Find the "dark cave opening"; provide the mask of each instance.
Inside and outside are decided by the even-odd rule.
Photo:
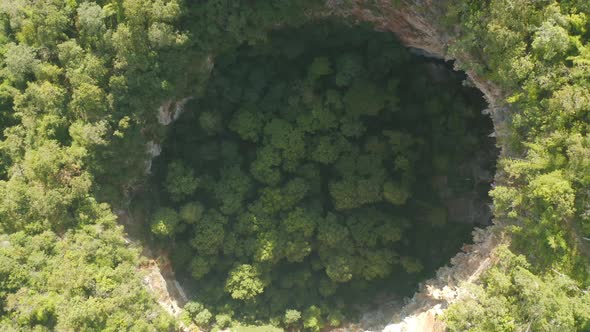
[[[462,84],[466,75],[453,71],[450,63],[414,55],[398,43],[393,35],[327,21],[295,29],[287,28],[271,33],[267,43],[243,47],[218,56],[209,83],[203,94],[190,101],[181,117],[169,127],[162,155],[155,159],[150,185],[136,200],[150,213],[149,224],[153,246],[169,251],[178,278],[201,310],[249,323],[289,324],[284,316],[289,309],[320,318],[332,325],[352,320],[360,305],[369,305],[385,294],[398,297],[411,296],[420,282],[429,278],[467,243],[475,226],[487,226],[491,221],[488,192],[495,170],[496,151],[491,120],[480,112],[487,107],[480,91]]]

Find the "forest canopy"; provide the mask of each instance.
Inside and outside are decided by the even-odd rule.
[[[478,179],[472,168],[492,167],[495,153],[489,120],[480,113],[483,105],[479,91],[461,86],[459,74],[452,73],[445,64],[414,57],[390,35],[328,21],[295,29],[286,29],[269,34],[269,42],[241,48],[219,55],[203,95],[189,101],[164,142],[162,155],[154,160],[153,189],[146,190],[154,208],[149,226],[159,245],[170,248],[177,273],[183,273],[189,289],[194,289],[194,303],[200,308],[190,315],[196,324],[213,322],[214,317],[225,314],[242,323],[281,322],[283,326],[298,326],[293,318],[296,312],[305,317],[298,323],[311,330],[338,325],[355,310],[348,304],[368,301],[383,284],[397,284],[398,291],[411,294],[418,281],[446,261],[469,237],[470,224],[458,224],[457,215],[448,215],[448,203],[461,196],[479,201],[480,209],[487,209],[485,191],[491,179]]]
[[[450,331],[581,331],[589,329],[590,201],[588,192],[590,161],[589,118],[590,6],[587,0],[542,0],[436,1],[425,7],[414,1],[329,1],[299,0],[266,1],[100,0],[1,0],[0,11],[0,331],[171,331],[190,326],[224,328],[245,323],[263,324],[263,329],[317,330],[339,325],[353,317],[351,304],[370,300],[379,289],[408,295],[468,241],[471,226],[459,223],[461,208],[485,205],[490,180],[497,165],[492,192],[494,229],[506,242],[494,254],[494,265],[446,312],[445,321]],[[480,114],[486,106],[463,74],[449,72],[447,63],[416,58],[387,32],[383,19],[377,28],[357,22],[398,12],[399,8],[416,14],[444,36],[441,56],[457,59],[454,65],[494,91],[491,111],[496,126],[494,134],[501,153],[496,165],[489,120]],[[145,248],[167,253],[190,298],[178,320],[163,309],[144,285]],[[190,98],[181,117],[167,127],[158,122],[159,107]],[[475,218],[487,223],[490,215],[482,214]],[[149,162],[159,146],[162,154]]]

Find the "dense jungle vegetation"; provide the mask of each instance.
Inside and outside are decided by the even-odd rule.
[[[472,168],[487,159],[490,165],[495,161],[491,121],[480,113],[485,105],[478,90],[461,86],[461,80],[444,66],[413,57],[389,35],[327,22],[294,30],[289,28],[269,35],[269,42],[250,47],[246,46],[218,57],[203,96],[189,103],[165,140],[162,156],[155,159],[155,185],[147,191],[153,199],[138,198],[142,207],[159,206],[153,213],[149,227],[163,246],[171,246],[177,274],[183,271],[193,279],[195,320],[200,326],[228,315],[241,322],[271,322],[297,326],[299,315],[305,329],[318,330],[324,325],[339,326],[345,317],[356,317],[350,311],[386,288],[411,295],[417,282],[447,261],[468,240],[472,225],[458,223],[455,215],[447,216],[447,200],[461,195],[482,200],[480,209],[488,209],[483,200],[491,179],[482,179],[483,195],[477,192]]]
[[[510,234],[511,250],[501,250],[499,264],[486,273],[481,284],[473,289],[471,297],[450,307],[446,318],[452,331],[516,331],[520,330],[543,331],[585,331],[590,329],[590,272],[590,230],[588,184],[588,172],[590,165],[589,124],[590,98],[589,89],[590,79],[590,3],[586,1],[550,1],[501,0],[487,2],[467,1],[449,6],[447,25],[460,23],[462,31],[450,49],[451,54],[468,59],[464,67],[493,82],[505,92],[507,107],[507,131],[501,141],[505,153],[498,163],[501,182],[491,192],[496,220]]]
[[[428,177],[444,174],[451,179],[488,132],[473,130],[472,117],[479,112],[455,84],[446,83],[443,90],[427,79],[428,64],[412,58],[389,36],[343,29],[327,35],[314,21],[328,15],[321,1],[43,0],[1,0],[0,9],[0,331],[162,331],[179,329],[179,322],[161,309],[141,282],[139,243],[127,240],[114,212],[128,209],[131,198],[139,191],[149,215],[145,225],[157,240],[154,245],[169,248],[180,274],[193,281],[195,299],[184,307],[183,324],[220,327],[260,320],[285,327],[315,330],[342,322],[350,297],[370,296],[372,286],[395,280],[406,287],[443,262],[455,249],[433,241],[434,235],[422,234],[441,261],[430,263],[415,234],[426,229],[441,232],[455,226],[441,214],[441,197]],[[590,329],[589,261],[590,210],[590,139],[588,133],[590,102],[590,4],[585,0],[437,1],[440,15],[431,19],[452,35],[448,51],[463,68],[496,85],[504,95],[504,127],[497,134],[502,149],[493,196],[496,231],[505,233],[506,243],[497,253],[498,261],[464,299],[445,312],[446,323],[452,331],[582,331]],[[163,101],[195,96],[178,122],[167,129],[157,123],[157,108]],[[145,177],[148,141],[164,142],[165,153],[154,162],[152,178]],[[466,230],[457,229],[449,237],[463,238]],[[368,10],[380,9],[367,0]],[[342,11],[351,4],[341,1]]]

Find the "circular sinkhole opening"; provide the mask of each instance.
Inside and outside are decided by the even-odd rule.
[[[165,248],[173,262],[174,270],[191,300],[185,307],[185,319],[203,327],[212,326],[224,328],[231,324],[262,324],[314,330],[358,320],[359,309],[383,298],[412,296],[420,282],[431,276],[470,240],[472,228],[491,222],[488,193],[495,169],[496,150],[491,119],[481,113],[487,106],[480,92],[463,84],[466,75],[452,71],[450,64],[410,54],[391,34],[329,22],[323,22],[295,29],[287,28],[271,33],[266,43],[242,47],[218,56],[206,89],[186,105],[184,113],[169,127],[162,154],[154,160],[151,187],[141,199],[150,212],[149,226],[155,246]]]

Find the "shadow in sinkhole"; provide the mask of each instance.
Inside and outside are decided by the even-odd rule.
[[[252,323],[294,324],[288,316],[289,309],[337,325],[354,316],[357,307],[387,293],[400,297],[412,295],[420,282],[430,277],[470,240],[473,227],[488,225],[491,219],[488,192],[495,170],[496,151],[491,120],[481,112],[487,107],[480,91],[462,84],[466,75],[451,70],[451,64],[411,54],[389,34],[327,21],[295,29],[284,29],[272,33],[267,43],[242,47],[219,55],[204,93],[190,101],[181,117],[169,127],[162,155],[155,159],[149,187],[134,200],[135,211],[147,212],[145,227],[152,246],[168,250],[178,277],[198,309],[204,324],[216,321],[208,316],[221,315],[221,319]]]

